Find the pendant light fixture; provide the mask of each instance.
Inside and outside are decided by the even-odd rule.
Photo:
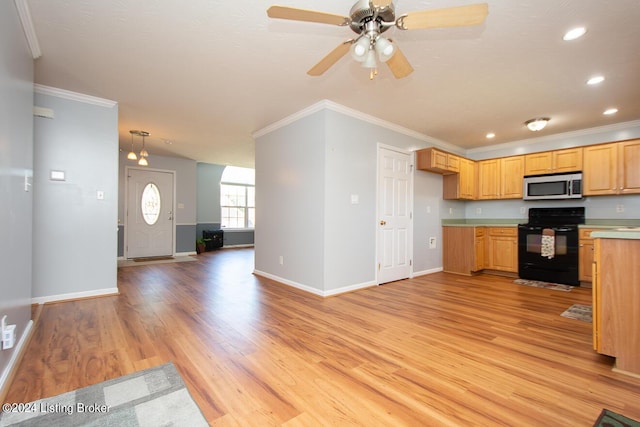
[[[136,130],[130,130],[131,138],[131,149],[127,156],[127,159],[132,160],[137,160],[137,156],[135,152],[134,153],[134,148],[133,135],[138,133],[138,131]]]
[[[145,131],[135,130],[130,130],[132,140],[131,145],[131,151],[127,154],[127,159],[132,160],[138,160],[138,165],[143,166],[148,166],[148,162],[147,157],[150,155],[146,149],[145,142],[145,137],[150,136],[149,132]],[[142,148],[139,154],[139,159],[134,150],[133,135],[142,136]]]

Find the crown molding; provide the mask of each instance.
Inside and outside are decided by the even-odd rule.
[[[369,123],[382,127],[387,129],[419,140],[429,144],[437,146],[441,148],[459,152],[461,148],[452,144],[442,141],[404,127],[331,101],[325,99],[286,117],[255,132],[251,135],[254,139],[258,138],[297,121],[312,114],[326,109]]]
[[[506,149],[521,148],[546,142],[554,142],[563,141],[576,138],[583,138],[587,136],[592,136],[608,132],[614,132],[628,130],[634,128],[638,128],[640,133],[640,120],[633,120],[635,121],[624,122],[596,127],[561,133],[554,134],[533,138],[480,147],[466,150],[467,155],[471,154],[487,152]],[[623,137],[619,140],[627,139]]]
[[[109,100],[66,90],[42,85],[38,84],[34,84],[34,91],[37,93],[80,102],[108,108],[112,108],[118,104],[116,101]]]
[[[39,58],[42,54],[41,51],[33,23],[28,5],[26,0],[14,0],[15,4],[27,42],[34,60]]]

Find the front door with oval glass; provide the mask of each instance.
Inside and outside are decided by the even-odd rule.
[[[126,257],[131,258],[173,256],[174,249],[174,173],[141,169],[127,169],[127,195],[127,220],[125,229],[126,233]]]

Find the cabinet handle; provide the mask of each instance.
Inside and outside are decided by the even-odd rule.
[[[386,221],[382,220],[380,222],[381,227],[382,226],[386,225]]]

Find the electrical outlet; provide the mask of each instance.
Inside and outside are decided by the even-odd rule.
[[[12,348],[15,344],[15,339],[16,333],[15,334],[16,324],[10,325],[6,325],[6,320],[7,316],[6,315],[2,317],[0,329],[1,329],[2,349],[4,350]]]
[[[620,204],[616,206],[616,211],[617,213],[621,213],[624,212],[624,205]]]
[[[482,213],[482,209],[479,207],[477,208],[476,209],[476,214],[480,215]]]
[[[526,212],[526,208],[527,207],[523,206],[521,207],[520,208],[520,213],[523,214]]]
[[[435,249],[436,247],[436,237],[430,237],[429,240],[429,248],[431,249]]]
[[[282,265],[284,264],[284,259],[282,255],[280,255],[279,258],[279,264]]]

